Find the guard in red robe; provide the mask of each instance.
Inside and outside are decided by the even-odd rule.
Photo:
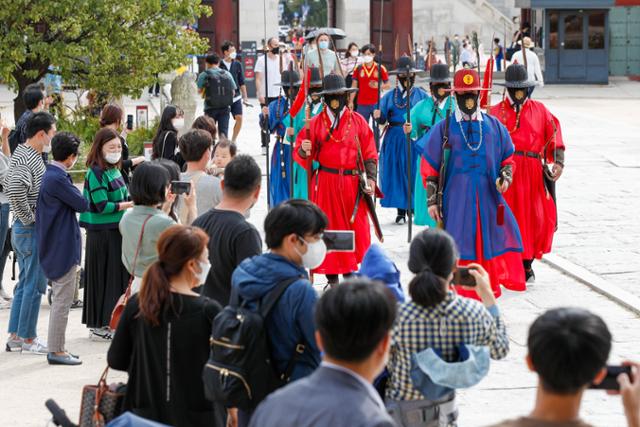
[[[562,173],[564,165],[564,146],[559,122],[542,103],[531,99],[529,88],[535,86],[535,82],[529,80],[526,68],[518,63],[506,68],[505,83],[508,92],[502,102],[492,107],[489,113],[499,120],[508,130],[515,146],[515,172],[512,185],[504,195],[518,222],[523,242],[523,250],[522,257],[527,282],[533,282],[536,278],[532,268],[532,261],[551,251],[554,233],[557,227],[557,213],[555,201],[555,183]],[[551,171],[546,165],[553,165]]]
[[[378,157],[372,131],[362,116],[350,110],[347,106],[347,97],[349,93],[358,89],[347,88],[343,76],[331,74],[324,77],[322,95],[325,106],[322,111],[310,121],[309,130],[302,129],[297,138],[293,159],[309,171],[310,181],[310,200],[319,206],[329,218],[328,230],[353,230],[355,234],[355,252],[329,252],[324,261],[313,273],[326,275],[330,285],[338,284],[338,274],[348,275],[356,271],[370,245],[370,225],[368,217],[368,207],[359,193],[361,174],[366,174],[366,194],[373,194],[377,176]],[[320,165],[314,171],[311,165],[314,160]]]

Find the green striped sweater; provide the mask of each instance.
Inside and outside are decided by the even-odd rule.
[[[90,230],[107,229],[116,229],[125,211],[118,211],[118,204],[129,200],[129,195],[126,185],[119,169],[117,168],[111,168],[104,170],[97,167],[91,167],[87,172],[85,176],[83,195],[89,202],[90,210],[80,215],[80,226]]]

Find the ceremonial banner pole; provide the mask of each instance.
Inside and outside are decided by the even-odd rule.
[[[267,207],[269,211],[271,207],[270,202],[270,162],[269,149],[270,141],[269,120],[268,115],[263,115],[262,139],[265,145],[266,163],[266,178],[267,200]],[[264,98],[268,109],[268,56],[269,46],[267,37],[266,4],[266,0],[263,0],[263,11],[264,33],[264,64],[265,70],[264,74],[265,78],[264,87],[265,89]]]

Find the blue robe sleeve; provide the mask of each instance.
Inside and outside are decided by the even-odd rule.
[[[379,124],[383,124],[387,122],[389,114],[389,110],[391,102],[395,89],[391,91],[386,93],[381,99],[380,104],[380,108],[381,114],[379,120]]]
[[[423,136],[419,142],[419,144],[425,144],[422,153],[423,158],[424,158],[434,170],[439,170],[442,157],[442,141],[444,126],[447,121],[442,121],[433,127]]]
[[[502,151],[501,156],[501,162],[514,155],[515,149],[514,145],[508,131],[504,125],[496,120],[496,124],[499,130]]]

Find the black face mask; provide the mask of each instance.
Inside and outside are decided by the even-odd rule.
[[[407,77],[399,77],[398,79],[404,91],[407,87]],[[412,88],[414,86],[415,78],[415,76],[410,76],[408,80]]]
[[[321,101],[321,97],[316,94],[321,91],[321,88],[310,88],[308,92],[309,98],[311,103],[316,104]]]
[[[279,52],[279,47],[274,47],[276,48],[272,48],[271,51],[274,54],[278,54]]]
[[[325,95],[324,98],[325,103],[332,112],[337,116],[342,110],[346,104],[346,99],[344,95],[341,94],[337,95]]]
[[[441,101],[446,98],[449,94],[448,90],[451,86],[448,84],[431,84],[430,87],[431,92],[432,96],[433,96],[440,101]]]
[[[478,105],[478,99],[479,95],[475,93],[465,93],[463,94],[456,94],[456,100],[457,104],[461,111],[469,116],[476,112]]]
[[[528,92],[527,88],[507,88],[510,97],[515,106],[518,110],[524,103],[528,97]]]
[[[293,88],[288,89],[288,94],[291,99],[295,99],[297,96],[299,89],[300,88],[295,87]]]

